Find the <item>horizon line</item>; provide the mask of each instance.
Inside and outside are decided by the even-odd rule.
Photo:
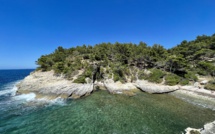
[[[9,69],[4,68],[0,68],[0,70],[35,70],[37,68],[7,68]]]

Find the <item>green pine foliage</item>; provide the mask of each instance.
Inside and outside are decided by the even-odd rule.
[[[198,79],[198,78],[195,74],[197,73],[193,72],[190,71],[186,73],[185,76],[186,79],[192,81],[197,81]]]
[[[170,49],[165,49],[162,45],[156,44],[149,46],[143,42],[138,43],[140,44],[126,43],[104,43],[93,45],[95,46],[86,45],[69,48],[58,47],[53,53],[47,55],[43,55],[35,62],[38,66],[37,70],[45,71],[54,70],[56,74],[64,74],[66,78],[70,79],[74,76],[81,70],[84,72],[75,82],[84,83],[86,77],[93,78],[93,77],[98,80],[102,80],[106,76],[110,78],[113,74],[114,81],[126,82],[129,77],[133,82],[137,78],[142,79],[146,79],[152,82],[161,83],[165,76],[166,84],[170,85],[179,84],[186,84],[190,81],[197,81],[196,74],[205,75],[214,77],[215,73],[215,34],[211,36],[201,35],[203,36],[198,36],[194,41],[183,41],[178,45]],[[144,69],[151,70],[151,74],[145,74]],[[98,66],[101,68],[95,72],[94,65]]]
[[[152,69],[151,72],[152,72],[149,76],[144,79],[146,79],[151,82],[160,83],[162,82],[164,75],[165,77],[165,72],[161,71],[163,70],[156,69]]]

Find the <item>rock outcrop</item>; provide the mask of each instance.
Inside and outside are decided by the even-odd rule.
[[[17,93],[25,93],[34,92],[38,94],[47,95],[52,95],[58,97],[58,96],[66,98],[78,98],[82,96],[89,95],[93,90],[93,83],[82,84],[72,83],[71,81],[67,80],[62,76],[55,76],[53,71],[43,72],[39,71],[31,73],[29,76],[28,76],[21,82],[17,85],[18,89]]]
[[[68,81],[70,80],[65,79],[63,75],[58,76],[54,75],[54,71],[40,72],[42,71],[37,71],[32,73],[23,80],[22,82],[17,85],[18,89],[17,93],[27,93],[32,92],[43,95],[60,97],[67,98],[78,98],[82,96],[89,95],[94,90],[94,86],[98,86],[101,89],[107,90],[111,93],[116,94],[126,94],[130,96],[135,95],[136,92],[140,89],[145,92],[152,93],[166,93],[174,91],[178,89],[178,86],[171,86],[159,85],[142,80],[137,80],[136,83],[126,82],[128,83],[115,82],[111,79],[107,79],[100,81],[94,81],[88,78],[86,80],[87,84],[83,84],[73,83],[73,81]]]
[[[205,127],[202,129],[201,129],[200,133],[203,134],[215,134],[215,121],[210,123],[209,123],[203,126]]]
[[[184,134],[215,134],[215,121],[210,123],[209,123],[205,125],[204,124],[204,128],[198,129],[191,128],[187,128],[185,131],[186,133]]]
[[[185,134],[201,134],[200,131],[202,129],[196,129],[188,127],[188,128],[185,129]]]
[[[170,86],[158,84],[152,83],[147,82],[149,81],[141,80],[137,80],[135,84],[135,86],[145,92],[154,94],[155,93],[166,93],[175,91],[179,89],[179,86]]]
[[[122,93],[126,91],[134,91],[140,89],[142,91],[149,93],[167,93],[175,91],[179,89],[179,86],[173,86],[161,85],[153,83],[149,83],[148,81],[142,80],[138,80],[134,83],[126,82],[128,83],[115,82],[111,79],[108,79],[104,81],[104,87],[111,93]]]
[[[134,84],[135,83],[128,83],[130,82],[126,83],[122,83],[118,81],[119,82],[115,82],[111,79],[108,79],[104,81],[104,86],[110,93],[117,94],[125,94],[131,96],[135,95],[135,92],[139,91]]]

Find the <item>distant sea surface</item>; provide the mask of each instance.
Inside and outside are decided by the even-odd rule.
[[[36,99],[34,93],[19,95],[15,95],[17,88],[14,86],[34,70],[0,70],[0,134],[180,134],[188,127],[201,128],[206,123],[215,120],[215,111],[199,106],[193,105],[167,94],[157,94],[153,95],[141,92],[136,95],[137,96],[130,97],[123,95],[112,95],[105,91],[98,91],[87,97],[76,100],[66,100],[59,98],[50,101],[48,98],[44,98]]]

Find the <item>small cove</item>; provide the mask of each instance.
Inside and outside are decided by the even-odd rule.
[[[201,128],[206,123],[215,120],[215,112],[210,109],[208,109],[198,106],[193,105],[167,94],[151,94],[140,92],[135,96],[131,97],[123,95],[112,95],[105,91],[96,91],[92,95],[76,100],[67,100],[64,105],[38,105],[33,108],[20,112],[20,115],[13,116],[1,123],[0,130],[1,133],[42,133],[48,134],[55,133],[93,134],[97,133],[108,134],[121,134],[125,133],[130,134],[136,133],[137,134],[176,134],[180,134],[188,127]],[[31,103],[31,107],[33,107]]]

